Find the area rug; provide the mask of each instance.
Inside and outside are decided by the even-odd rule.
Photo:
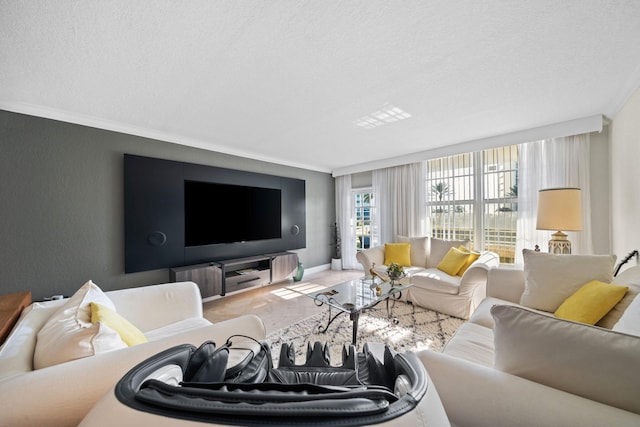
[[[385,343],[397,352],[414,351],[426,349],[441,351],[448,340],[464,321],[460,319],[407,303],[397,301],[392,311],[393,319],[389,319],[384,305],[367,310],[360,315],[356,348],[360,351],[365,342]],[[350,344],[352,336],[352,323],[348,314],[342,314],[330,325],[327,333],[319,333],[318,329],[327,325],[328,317],[328,308],[322,312],[267,335],[267,340],[270,344],[274,363],[277,363],[282,343],[294,344],[296,351],[296,363],[300,364],[305,362],[307,343],[319,342],[328,344],[332,365],[341,365],[343,344]],[[332,310],[332,315],[337,311]]]

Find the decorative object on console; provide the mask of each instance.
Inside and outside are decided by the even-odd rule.
[[[295,275],[293,277],[294,282],[300,282],[304,274],[304,267],[303,263],[299,262],[298,263],[297,270]]]
[[[548,244],[548,249],[549,253],[560,254],[571,254],[571,244],[566,235],[560,230],[571,231],[582,231],[581,189],[577,188],[553,188],[548,189],[540,190],[538,201],[537,221],[536,228],[539,230],[556,230]]]

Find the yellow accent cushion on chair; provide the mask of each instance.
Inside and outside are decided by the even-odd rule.
[[[127,320],[112,310],[97,303],[91,302],[91,319],[92,323],[102,323],[114,330],[118,333],[123,341],[129,346],[147,342],[147,339],[141,331]]]
[[[465,253],[454,247],[451,247],[447,253],[440,263],[438,264],[436,268],[452,276],[455,276],[465,264],[470,254]]]
[[[467,254],[467,258],[465,262],[458,272],[457,271],[457,276],[462,276],[471,265],[482,255],[478,252],[473,251],[462,245],[456,248],[462,252]]]
[[[392,263],[396,263],[402,266],[411,266],[410,247],[410,243],[393,243],[389,244],[385,244],[385,265],[388,265]]]
[[[612,309],[624,296],[629,287],[605,283],[600,281],[594,280],[584,285],[573,294],[566,299],[554,313],[556,317],[583,323],[594,325]]]

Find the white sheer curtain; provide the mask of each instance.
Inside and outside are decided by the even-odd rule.
[[[394,242],[397,235],[416,236],[423,235],[425,219],[425,163],[414,163],[401,166],[376,170],[372,174],[372,184],[376,209],[374,217],[374,231],[377,235],[374,240],[379,244]]]
[[[356,259],[356,249],[355,244],[356,240],[355,231],[353,225],[353,215],[355,210],[353,204],[353,198],[351,194],[351,175],[343,175],[335,178],[335,192],[336,214],[336,220],[338,224],[341,242],[341,251],[342,265],[343,269],[356,269],[360,265]]]
[[[573,136],[532,142],[519,145],[518,211],[516,249],[516,264],[523,264],[522,252],[523,248],[533,249],[537,244],[546,253],[547,244],[552,232],[545,230],[536,231],[536,226],[538,191],[545,188],[568,187],[581,188],[583,220],[583,230],[579,232],[567,232],[572,245],[572,253],[579,254],[588,254],[593,253],[591,225],[589,170],[590,143],[588,134]]]

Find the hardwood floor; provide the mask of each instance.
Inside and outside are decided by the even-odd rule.
[[[356,270],[345,270],[340,271],[326,270],[317,273],[305,275],[300,282],[288,281],[243,291],[203,303],[204,317],[215,323],[244,314],[254,314],[260,317],[265,324],[268,334],[326,309],[325,307],[317,307],[311,298],[285,289],[287,287],[295,286],[302,289],[322,289],[346,281],[363,276],[363,272]]]

